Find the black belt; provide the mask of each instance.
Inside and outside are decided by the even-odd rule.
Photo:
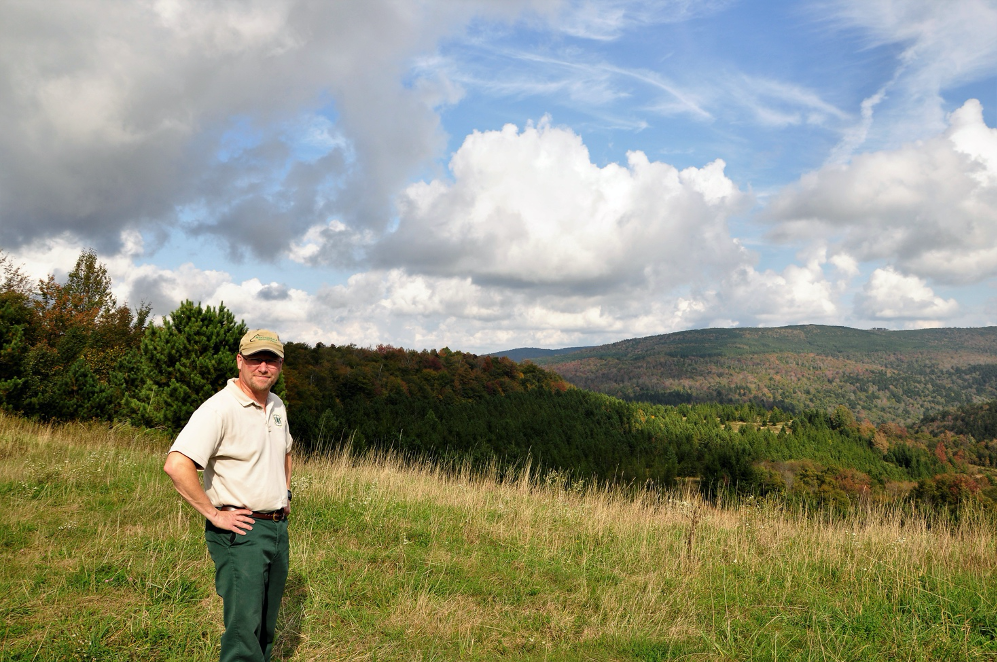
[[[261,512],[262,511],[253,511],[247,515],[258,520],[282,521],[287,520],[287,515],[282,508],[281,510]],[[243,509],[238,507],[225,505],[218,508],[218,510],[231,511]]]

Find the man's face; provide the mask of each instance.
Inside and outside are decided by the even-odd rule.
[[[256,393],[268,393],[279,377],[282,367],[282,360],[277,355],[270,352],[259,352],[247,357],[237,354],[237,363],[239,371],[239,379],[247,388]]]

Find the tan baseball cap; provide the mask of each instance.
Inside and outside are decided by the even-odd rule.
[[[257,353],[264,352],[272,352],[282,359],[284,358],[284,353],[283,344],[280,340],[276,332],[264,329],[255,329],[247,332],[240,341],[239,349],[239,353],[244,356],[250,356]]]

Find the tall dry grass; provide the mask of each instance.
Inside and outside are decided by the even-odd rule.
[[[606,488],[566,489],[563,483],[534,484],[526,471],[509,481],[426,464],[412,466],[396,457],[372,454],[359,458],[341,454],[303,465],[305,492],[318,502],[352,501],[362,494],[370,522],[399,522],[391,513],[401,504],[446,509],[446,518],[429,518],[429,539],[446,539],[455,519],[461,523],[463,538],[486,552],[497,549],[516,550],[525,565],[573,565],[577,576],[569,591],[555,592],[533,606],[543,614],[544,628],[482,632],[483,624],[507,619],[508,604],[468,604],[464,596],[435,601],[424,584],[398,595],[396,620],[410,628],[420,622],[429,634],[442,623],[459,632],[481,631],[489,645],[504,648],[540,638],[550,651],[575,640],[707,639],[716,654],[737,656],[739,646],[731,629],[751,611],[761,609],[772,616],[753,637],[790,616],[832,608],[842,615],[860,614],[871,600],[901,606],[939,597],[931,586],[952,577],[979,586],[977,613],[993,610],[995,550],[993,523],[984,513],[965,513],[956,527],[906,505],[870,505],[844,519],[827,512],[792,512],[777,501],[744,499],[718,507],[694,493],[664,494]],[[474,553],[468,557],[441,556],[431,563],[460,565],[467,574],[488,574],[488,563]],[[992,641],[994,621],[974,624],[963,615],[946,612],[942,629],[981,630]],[[808,643],[827,650],[832,659],[837,634],[807,626]],[[326,530],[306,526],[306,548],[324,549]],[[903,632],[882,632],[883,639],[895,641],[899,654]],[[402,545],[406,543],[405,525],[397,526]],[[766,597],[764,604],[748,599],[757,595]]]

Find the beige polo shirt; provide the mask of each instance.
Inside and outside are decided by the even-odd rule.
[[[213,506],[232,505],[258,511],[271,511],[280,509],[287,505],[287,492],[285,472],[285,455],[291,451],[292,441],[288,426],[285,407],[280,398],[270,393],[265,409],[243,392],[233,377],[223,389],[204,402],[194,413],[169,450],[182,453],[204,469],[204,489]]]

